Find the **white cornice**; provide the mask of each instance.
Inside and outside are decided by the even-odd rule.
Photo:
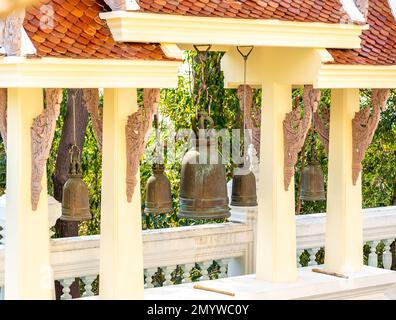
[[[396,88],[396,65],[385,66],[365,65],[346,65],[324,64],[319,68],[316,81],[314,82],[314,86],[318,88]]]
[[[114,60],[50,58],[32,59],[21,57],[5,57],[0,59],[0,87],[13,88],[11,87],[27,88],[31,87],[54,88],[136,88],[172,88],[177,87],[178,79],[178,72],[181,62],[167,61],[123,60]]]
[[[320,48],[360,48],[360,37],[362,30],[368,27],[351,24],[339,24],[292,22],[276,20],[243,19],[188,16],[121,11],[101,13],[100,17],[106,20],[116,41],[129,42],[143,42],[189,44],[240,45],[301,47]]]

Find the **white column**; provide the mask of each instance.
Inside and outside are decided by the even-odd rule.
[[[31,197],[31,134],[30,129],[33,123],[33,119],[41,113],[44,107],[42,89],[8,89],[8,133],[7,174],[6,233],[7,242],[5,249],[5,299],[52,299],[54,295],[54,287],[52,269],[50,263],[50,247],[47,196],[47,179],[45,173],[41,182],[43,187],[36,212],[32,210]]]
[[[142,239],[140,183],[140,174],[137,174],[138,183],[131,203],[127,203],[126,186],[126,138],[125,129],[128,116],[137,110],[137,89],[105,89],[104,98],[103,143],[103,147],[101,225],[100,264],[100,297],[104,299],[142,299],[144,292],[143,248]]]
[[[288,191],[285,191],[283,180],[284,156],[283,129],[283,122],[286,114],[292,110],[291,86],[277,83],[263,85],[261,128],[261,148],[258,195],[257,241],[256,270],[257,279],[277,282],[292,281],[296,279],[296,233],[294,199],[294,184],[292,180]]]
[[[325,266],[327,270],[335,272],[344,273],[353,272],[361,270],[363,266],[363,250],[362,210],[361,177],[354,186],[352,180],[352,120],[359,109],[359,89],[338,89],[332,91],[331,97],[330,136],[328,174],[327,209],[326,236],[325,259]]]

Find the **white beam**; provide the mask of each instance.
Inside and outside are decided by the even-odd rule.
[[[100,13],[101,18],[106,20],[115,40],[125,42],[159,42],[189,44],[245,45],[266,46],[306,47],[317,48],[360,48],[360,36],[363,29],[368,27],[351,24],[290,22],[277,20],[203,17],[163,14],[119,11]]]
[[[46,88],[127,88],[133,87],[144,88],[172,88],[177,87],[178,81],[178,69],[182,63],[181,61],[156,61],[134,60],[111,60],[52,58],[32,59],[21,57],[5,57],[0,59],[0,87],[15,88],[13,87],[33,88],[38,86]]]
[[[41,182],[43,188],[40,197],[37,210],[32,212],[31,197],[31,134],[30,130],[34,118],[38,116],[44,108],[43,95],[43,89],[8,89],[8,139],[10,146],[7,152],[7,172],[6,237],[7,241],[5,255],[5,299],[52,299],[54,294],[54,286],[52,270],[50,263],[50,247],[47,196],[47,180],[45,172]]]
[[[379,65],[378,66],[372,65],[349,65],[327,64],[323,64],[318,69],[314,86],[317,88],[390,88],[396,88],[396,65],[383,66]]]

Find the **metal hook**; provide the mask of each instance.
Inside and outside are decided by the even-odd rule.
[[[237,50],[244,59],[247,60],[250,55],[252,52],[254,48],[254,46],[237,46]],[[247,54],[244,54],[241,49],[243,48],[250,48],[250,49]]]

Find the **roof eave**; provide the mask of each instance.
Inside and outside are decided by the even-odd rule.
[[[346,49],[359,48],[361,41],[360,36],[366,25],[326,23],[314,22],[298,22],[275,20],[222,18],[208,17],[184,16],[178,15],[120,11],[100,13],[101,18],[106,20],[115,40],[122,42],[153,42],[187,44],[203,44],[236,46],[243,45],[290,47],[333,48],[342,48]]]

